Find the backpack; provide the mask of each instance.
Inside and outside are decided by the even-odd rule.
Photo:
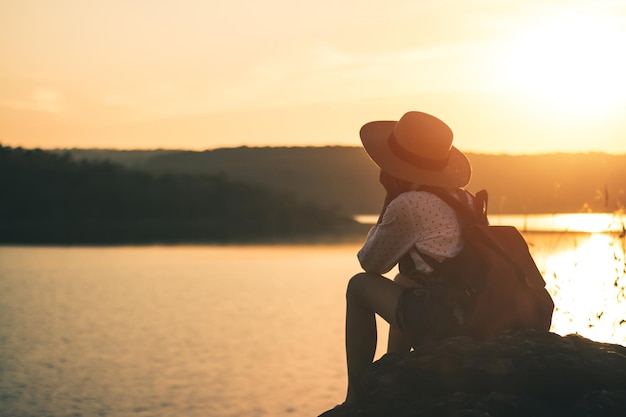
[[[454,300],[463,313],[462,320],[457,332],[479,340],[489,339],[504,330],[530,329],[549,332],[554,308],[553,300],[545,287],[545,282],[530,253],[526,241],[519,231],[513,226],[490,226],[487,217],[487,192],[483,190],[473,195],[464,190],[457,190],[457,197],[442,188],[430,187],[420,188],[437,196],[454,209],[461,223],[464,245],[459,254],[440,263],[430,256],[419,251],[420,256],[438,273],[442,275]]]

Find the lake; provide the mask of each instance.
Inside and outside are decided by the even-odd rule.
[[[343,401],[346,383],[343,339],[345,286],[349,278],[360,269],[355,256],[359,243],[327,245],[51,247],[0,246],[0,416],[248,416],[315,416]],[[616,233],[529,233],[525,235],[557,305],[552,330],[558,334],[578,333],[595,340],[626,345],[625,240]],[[386,337],[380,339],[377,357],[382,355]]]

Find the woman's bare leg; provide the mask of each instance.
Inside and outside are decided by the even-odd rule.
[[[366,368],[372,363],[375,354],[377,339],[377,334],[375,314],[377,313],[382,317],[393,327],[397,327],[395,314],[398,301],[403,289],[401,286],[380,275],[361,273],[351,278],[346,293],[347,306],[346,313],[346,351],[348,374],[348,387],[346,403],[355,399],[357,386]]]
[[[398,352],[409,352],[412,347],[398,327],[390,326],[389,331],[388,344],[387,353]],[[401,274],[397,274],[393,281],[403,287],[415,287],[419,285],[414,281]]]

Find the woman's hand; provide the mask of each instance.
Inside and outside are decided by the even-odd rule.
[[[397,178],[381,170],[379,178],[380,183],[382,184],[386,191],[386,197],[385,201],[388,203],[402,193],[408,191],[410,188],[410,183],[406,181]]]

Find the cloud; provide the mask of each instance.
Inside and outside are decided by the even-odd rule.
[[[494,43],[478,43],[460,42],[415,48],[409,48],[371,53],[356,53],[328,44],[315,44],[309,48],[269,59],[253,65],[232,84],[219,86],[207,96],[208,101],[215,99],[220,106],[254,106],[271,107],[312,103],[337,102],[378,97],[391,97],[401,95],[438,92],[465,92],[495,88],[490,73],[495,68],[490,57],[498,46]]]
[[[19,110],[33,111],[46,113],[59,114],[65,112],[67,108],[66,100],[64,98],[59,92],[48,88],[43,87],[35,89],[29,96],[21,99],[5,100],[2,104],[7,107]]]

